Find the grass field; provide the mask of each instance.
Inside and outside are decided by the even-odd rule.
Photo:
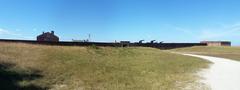
[[[174,54],[151,48],[125,48],[103,47],[89,46],[91,47],[76,47],[54,46],[49,46],[9,43],[0,43],[0,90],[23,90],[42,90],[46,89],[59,90],[179,90],[189,88],[199,87],[201,83],[198,83],[199,78],[196,73],[200,70],[209,66],[209,62],[196,58]]]
[[[171,50],[173,51],[180,52],[189,53],[198,54],[205,55],[214,56],[226,58],[232,59],[240,61],[240,47],[191,47],[189,48],[182,48]]]

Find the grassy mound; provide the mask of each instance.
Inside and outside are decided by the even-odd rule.
[[[191,83],[196,83],[198,78],[196,72],[203,68],[207,67],[209,63],[206,61],[196,58],[179,55],[166,52],[157,49],[147,48],[124,48],[102,47],[90,46],[92,47],[76,47],[54,46],[31,45],[27,44],[0,43],[0,90],[9,89],[29,89],[40,90],[44,89],[63,90],[100,90],[169,90],[176,90],[183,89],[190,86]]]
[[[184,48],[174,49],[173,51],[181,52],[190,53],[205,55],[214,56],[226,58],[237,60],[239,60],[240,62],[240,47],[191,47],[189,48]]]

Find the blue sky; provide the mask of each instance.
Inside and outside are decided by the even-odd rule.
[[[143,39],[147,41],[153,40],[169,42],[198,42],[204,40],[225,40],[232,41],[234,45],[240,45],[240,0],[20,0],[0,0],[0,38],[15,39],[35,39],[36,36],[44,31],[49,31],[54,30],[61,40],[82,39],[86,39],[89,33],[92,37],[92,40],[97,41],[108,41],[108,42],[124,40],[137,41]]]

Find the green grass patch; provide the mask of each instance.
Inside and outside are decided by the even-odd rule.
[[[187,87],[194,86],[193,83],[197,84],[199,78],[196,73],[202,69],[208,67],[209,62],[196,58],[174,54],[163,51],[157,49],[147,48],[137,47],[139,48],[125,48],[103,47],[92,46],[88,47],[77,47],[55,46],[32,45],[26,44],[0,43],[0,65],[1,65],[7,68],[0,68],[0,75],[4,75],[9,78],[5,79],[6,81],[10,80],[14,80],[14,83],[9,82],[8,85],[13,86],[17,88],[23,88],[42,89],[65,90],[73,90],[77,89],[90,90],[178,90],[183,89]],[[0,89],[5,87],[7,84],[1,83]],[[15,80],[14,77],[21,77]],[[12,65],[5,64],[7,63]]]

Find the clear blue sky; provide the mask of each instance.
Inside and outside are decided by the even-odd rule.
[[[148,41],[154,39],[159,41],[172,42],[198,42],[202,40],[227,40],[231,41],[236,45],[240,45],[240,0],[0,0],[0,38],[17,39],[35,39],[36,36],[44,31],[49,31],[54,30],[61,40],[82,39],[86,39],[89,33],[92,35],[92,40],[97,41],[108,41],[110,42],[116,40],[118,41],[123,40],[137,41],[143,39]]]

